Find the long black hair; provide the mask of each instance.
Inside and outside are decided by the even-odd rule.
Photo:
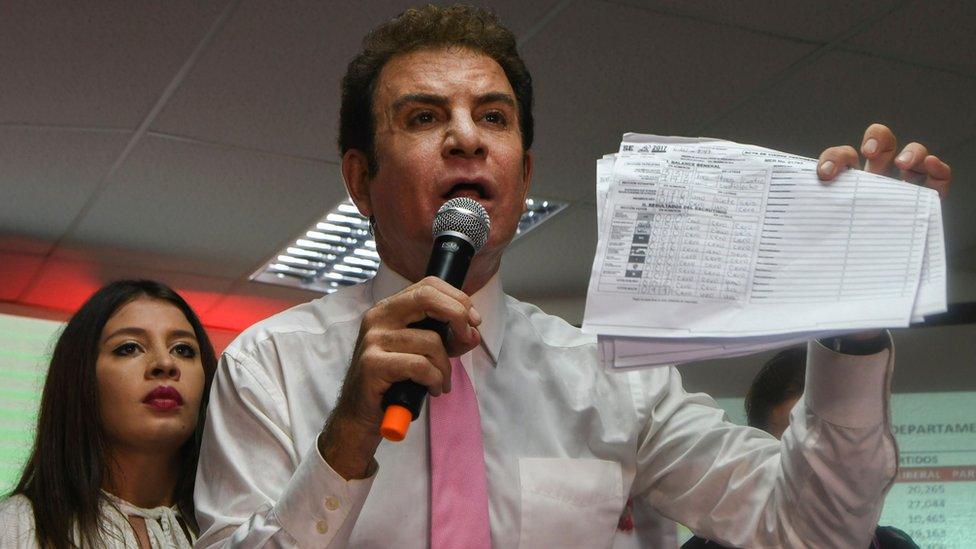
[[[123,280],[109,284],[93,294],[69,320],[54,348],[41,400],[34,446],[18,484],[10,495],[24,494],[32,503],[37,541],[43,547],[70,548],[75,546],[74,533],[76,527],[81,538],[76,541],[83,547],[101,547],[104,532],[101,510],[106,497],[101,489],[109,474],[105,431],[99,411],[96,367],[101,333],[109,318],[122,306],[140,297],[147,297],[168,302],[180,309],[192,327],[199,345],[201,360],[205,374],[205,385],[195,432],[180,449],[180,473],[174,491],[174,499],[188,527],[196,531],[192,498],[205,410],[216,366],[215,353],[200,320],[183,298],[166,285],[151,280]]]

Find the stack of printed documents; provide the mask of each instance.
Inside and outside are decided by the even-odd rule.
[[[602,362],[612,368],[633,368],[747,354],[818,338],[867,329],[899,327],[946,310],[946,267],[940,202],[936,191],[859,170],[848,170],[826,186],[816,175],[817,160],[763,148],[714,139],[666,137],[626,133],[618,151],[597,161],[598,244],[589,284],[583,330],[598,335]]]

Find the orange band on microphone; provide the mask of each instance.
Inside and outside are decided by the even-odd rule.
[[[412,420],[412,414],[408,409],[402,406],[393,404],[387,407],[380,428],[380,432],[383,437],[394,442],[402,441],[406,435]]]

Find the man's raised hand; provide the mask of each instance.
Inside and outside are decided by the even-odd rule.
[[[319,440],[320,453],[335,471],[346,478],[365,476],[367,468],[380,441],[379,428],[383,415],[381,401],[384,393],[395,382],[409,379],[426,387],[433,397],[450,391],[451,367],[449,357],[463,354],[480,344],[481,338],[477,328],[482,319],[466,293],[435,277],[428,277],[379,302],[364,314],[356,347],[336,406]],[[449,324],[451,334],[446,347],[436,332],[408,326],[429,317]]]
[[[899,151],[896,137],[888,127],[882,124],[876,123],[867,127],[859,149],[866,161],[864,169],[869,172],[893,177],[934,189],[945,199],[951,182],[951,168],[936,156],[929,153],[925,146],[916,142],[910,143]],[[832,181],[847,168],[861,168],[860,157],[857,150],[848,145],[827,148],[821,153],[818,164],[818,175],[823,182]]]

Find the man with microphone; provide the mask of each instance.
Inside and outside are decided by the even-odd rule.
[[[617,523],[628,497],[727,545],[773,547],[866,547],[895,470],[895,451],[885,412],[893,357],[886,334],[878,332],[811,346],[804,407],[781,442],[760,431],[727,423],[710,397],[685,392],[673,367],[614,374],[598,366],[595,338],[538,309],[504,295],[498,275],[502,253],[514,235],[532,175],[531,79],[516,51],[514,37],[487,13],[467,7],[413,9],[372,31],[344,77],[340,127],[343,177],[354,203],[371,220],[382,265],[375,279],[286,311],[247,329],[224,353],[213,389],[197,478],[196,507],[201,530],[200,546],[345,547],[611,547],[619,538]],[[484,245],[473,258],[461,288],[425,274],[432,251],[432,222],[445,201],[469,197],[484,207],[492,225]],[[944,191],[950,169],[916,143],[897,151],[892,133],[879,124],[868,128],[861,148],[872,171],[900,170]],[[393,443],[380,437],[384,396],[392,384],[406,380],[425,386],[431,395],[403,441]],[[854,148],[838,147],[824,151],[819,168],[824,181],[860,163]],[[447,337],[415,325],[429,318],[447,325]]]

